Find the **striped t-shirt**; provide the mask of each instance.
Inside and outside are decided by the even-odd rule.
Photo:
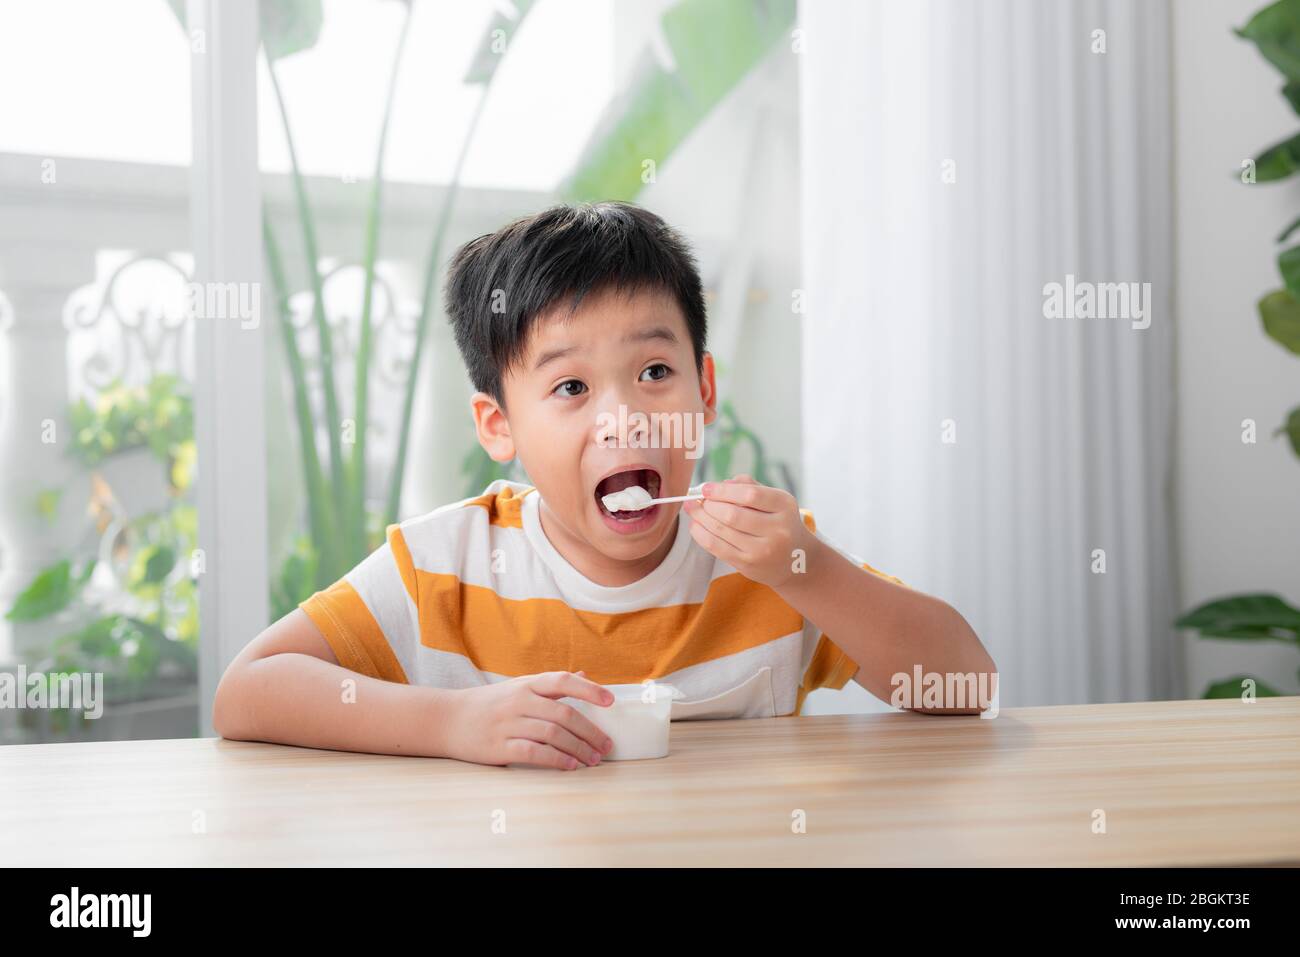
[[[341,579],[299,605],[323,633],[344,668],[382,680],[458,690],[548,670],[584,671],[591,680],[604,685],[639,684],[648,678],[673,685],[685,695],[672,703],[672,719],[769,717],[799,713],[808,692],[820,688],[841,689],[857,670],[857,663],[769,587],[753,581],[700,547],[689,532],[689,517],[679,512],[675,541],[662,563],[638,582],[614,587],[595,584],[570,565],[545,536],[538,514],[539,495],[533,486],[497,479],[481,494],[387,528],[386,542]],[[808,510],[799,510],[806,524],[820,539],[865,569],[882,574],[824,539]]]

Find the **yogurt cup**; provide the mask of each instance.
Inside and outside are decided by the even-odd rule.
[[[663,757],[668,754],[672,701],[684,697],[684,693],[673,686],[658,682],[648,682],[644,684],[621,684],[603,686],[614,695],[614,702],[606,707],[581,699],[567,697],[560,699],[586,716],[613,740],[613,749],[602,760],[637,760]]]

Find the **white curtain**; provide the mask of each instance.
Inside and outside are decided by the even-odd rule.
[[[1168,490],[1172,435],[1171,136],[1168,5],[1164,2],[1037,0],[806,0],[800,5],[803,223],[803,411],[805,498],[827,533],[868,562],[952,603],[965,614],[999,663],[1003,706],[1176,697],[1181,690]],[[1134,328],[1142,319],[1046,318],[1044,288],[1075,282],[1150,284],[1149,329]],[[849,706],[870,700],[859,690]]]

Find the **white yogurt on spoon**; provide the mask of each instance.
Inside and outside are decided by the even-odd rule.
[[[602,496],[601,501],[610,512],[623,511],[639,511],[647,507],[653,500],[652,495],[644,488],[638,485],[634,485],[613,493]]]

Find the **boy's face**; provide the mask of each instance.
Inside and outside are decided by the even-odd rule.
[[[590,293],[570,318],[559,309],[535,322],[522,359],[504,378],[505,412],[483,392],[475,394],[473,404],[479,439],[494,460],[507,461],[516,455],[541,496],[552,539],[579,569],[601,559],[634,563],[665,550],[667,535],[676,531],[680,503],[653,506],[641,512],[609,513],[600,497],[636,483],[658,498],[686,494],[702,444],[702,427],[714,421],[716,398],[712,356],[705,354],[702,373],[697,373],[693,348],[683,314],[671,294],[657,290],[621,293],[611,288]]]

